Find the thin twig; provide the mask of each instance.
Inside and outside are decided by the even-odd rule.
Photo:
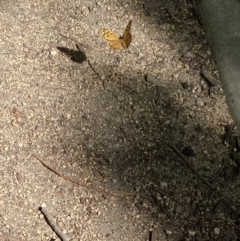
[[[225,167],[223,164],[218,170],[214,176],[215,177],[213,177],[209,180],[212,182],[218,178],[222,173]]]
[[[89,66],[99,79],[99,80],[103,82],[102,83],[104,90],[106,90],[104,78],[103,80],[101,77],[95,69],[90,62],[89,58],[88,60],[87,58],[87,62]]]
[[[210,188],[214,191],[221,197],[222,197],[222,201],[229,207],[234,214],[236,219],[238,218],[239,213],[237,209],[228,202],[226,196],[223,194],[216,188],[210,183],[201,176],[197,171],[187,160],[183,155],[178,148],[173,145],[169,144],[169,145],[176,153],[184,162],[191,171],[204,183]]]
[[[90,68],[95,74],[102,83],[104,90],[106,90],[105,83],[105,82],[101,77],[97,71],[95,69],[91,63],[89,59],[89,57],[88,59],[86,55],[87,62]],[[75,42],[76,46],[76,49],[77,47],[78,51],[83,52],[86,56],[85,51],[81,50],[82,49],[78,46],[80,45],[87,49],[87,47],[77,41],[72,38],[66,36],[60,33],[58,34],[63,37],[71,40]]]
[[[88,49],[89,51],[90,47],[88,44],[84,44],[79,42],[75,39],[67,36],[60,33],[59,34],[59,35],[67,39],[69,39],[76,43],[76,44],[80,45],[86,49]]]
[[[157,241],[157,234],[155,229],[154,228],[150,234],[150,241]]]
[[[87,58],[87,62],[89,66],[91,69],[102,83],[104,90],[106,90],[105,83],[104,81],[99,74],[95,69],[91,63],[89,59],[90,58],[85,57]],[[78,51],[82,51],[78,44],[76,44],[76,49],[77,47]]]
[[[44,166],[51,171],[60,177],[68,181],[78,185],[85,188],[98,192],[110,195],[121,196],[139,196],[148,199],[152,200],[149,196],[141,195],[140,194],[127,192],[115,190],[116,191],[109,191],[99,188],[95,187],[82,183],[78,182],[77,180],[71,179],[71,178],[60,173],[51,167],[47,164],[39,157],[35,154],[32,154],[32,156],[38,160],[40,162],[41,162],[43,166]]]
[[[202,177],[199,173],[188,161],[176,146],[170,144],[169,146],[174,150],[177,155],[181,158],[189,169],[204,183],[210,188],[213,190],[216,190],[216,188],[210,183]]]
[[[63,233],[57,225],[54,219],[53,218],[48,212],[46,208],[46,205],[44,204],[42,204],[40,210],[42,214],[43,214],[49,225],[52,229],[58,236],[62,241],[68,241],[68,240],[67,236]]]

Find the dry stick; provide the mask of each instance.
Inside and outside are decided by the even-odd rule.
[[[68,241],[68,239],[65,234],[63,234],[59,227],[57,225],[54,219],[53,218],[48,212],[46,208],[46,205],[44,204],[42,204],[40,210],[42,214],[43,214],[47,221],[50,226],[53,230],[58,236],[62,241]]]
[[[215,175],[216,176],[214,176],[209,180],[212,182],[218,178],[222,173],[225,167],[223,164],[218,170]]]
[[[210,188],[214,191],[218,193],[222,198],[223,202],[229,207],[234,214],[237,219],[239,214],[239,213],[235,207],[230,205],[223,194],[219,191],[210,183],[201,176],[197,171],[187,160],[184,156],[179,150],[178,148],[173,145],[169,144],[169,145],[176,153],[185,163],[190,170],[195,174],[196,174],[198,178]]]
[[[60,33],[58,34],[66,39],[70,39],[71,40],[77,44],[81,45],[82,46],[86,49],[89,49],[89,45],[87,44],[83,44],[79,42],[75,39],[67,36]]]
[[[98,72],[97,72],[90,62],[89,58],[88,60],[87,58],[87,62],[89,66],[99,79],[99,80],[103,82],[102,83],[104,90],[106,90],[105,83],[104,79],[102,79]]]
[[[137,196],[148,199],[152,200],[151,197],[142,195],[135,193],[126,192],[122,191],[112,191],[112,192],[95,187],[82,183],[81,183],[76,180],[75,180],[63,175],[51,167],[47,164],[39,157],[35,154],[32,154],[32,156],[42,163],[43,167],[44,166],[51,171],[60,177],[68,181],[78,185],[80,186],[94,191],[99,192],[106,194],[120,196]]]
[[[89,66],[91,69],[99,79],[101,82],[102,80],[102,84],[105,91],[106,90],[105,83],[104,81],[99,74],[95,69],[92,64],[91,64],[89,59],[87,57],[87,62]],[[75,42],[77,49],[81,52],[83,52],[79,46],[80,45],[81,45],[86,48],[87,47],[82,44],[78,42],[72,38],[66,36],[60,33],[59,34],[59,35],[67,39],[69,39]]]
[[[201,176],[198,172],[188,161],[184,156],[179,150],[178,148],[173,145],[170,144],[169,146],[175,151],[177,155],[181,157],[181,158],[185,163],[190,170],[195,174],[196,174],[198,178],[210,188],[213,190],[216,190],[216,188],[210,183]]]
[[[102,79],[98,72],[97,72],[93,66],[88,58],[86,57],[87,58],[87,62],[88,64],[91,69],[99,79],[101,82],[102,80],[102,84],[105,91],[106,89],[104,79]],[[80,46],[79,48],[78,44],[76,44],[77,49],[80,51],[81,51]]]
[[[150,241],[157,241],[157,235],[156,230],[153,229],[150,235],[151,235]]]

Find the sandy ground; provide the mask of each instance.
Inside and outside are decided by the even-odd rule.
[[[129,241],[238,240],[237,214],[239,182],[235,165],[230,156],[234,148],[232,144],[224,145],[225,126],[231,123],[221,86],[211,87],[200,74],[201,67],[216,75],[210,52],[203,33],[189,1],[155,1],[149,2],[124,0],[72,1],[43,1],[17,0],[0,2],[1,29],[0,46],[0,191],[0,240],[61,240],[51,228],[40,211],[41,204],[46,204],[46,209],[69,240]],[[100,34],[102,28],[107,28],[121,35],[130,18],[132,22],[132,42],[129,48],[124,50],[112,50]],[[63,47],[84,58],[74,62],[56,48]],[[59,173],[61,177],[42,164],[34,154]],[[174,147],[182,153],[184,157],[175,154]],[[65,177],[76,180],[81,185],[68,181]],[[86,56],[75,47],[76,41]],[[205,185],[201,179],[208,180]]]

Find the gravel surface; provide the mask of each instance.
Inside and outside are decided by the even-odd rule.
[[[224,141],[225,127],[232,122],[227,110],[221,86],[212,86],[201,74],[202,69],[216,79],[217,75],[203,32],[190,2],[177,0],[148,2],[124,0],[74,1],[43,1],[17,0],[1,2],[0,73],[0,176],[0,240],[49,240],[60,240],[42,214],[40,207],[43,203],[58,227],[71,240],[128,241],[237,240],[239,230],[237,213],[239,199],[238,154],[234,135],[229,137],[227,145]],[[124,50],[112,50],[100,34],[103,27],[121,35],[130,19],[132,19],[132,42],[129,48]],[[52,170],[43,165],[34,155],[42,159]],[[202,178],[208,181],[213,188],[203,183]],[[67,180],[75,179],[80,185]],[[185,155],[180,157],[175,150]],[[80,49],[75,47],[77,41]]]

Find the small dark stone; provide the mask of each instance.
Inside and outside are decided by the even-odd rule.
[[[195,127],[196,132],[201,133],[205,132],[204,131],[203,127],[199,124]]]
[[[196,155],[194,151],[191,147],[187,146],[189,147],[184,147],[182,151],[183,155],[191,157],[197,156]]]
[[[189,83],[185,82],[184,83],[183,81],[182,86],[184,89],[189,89],[190,87]]]

